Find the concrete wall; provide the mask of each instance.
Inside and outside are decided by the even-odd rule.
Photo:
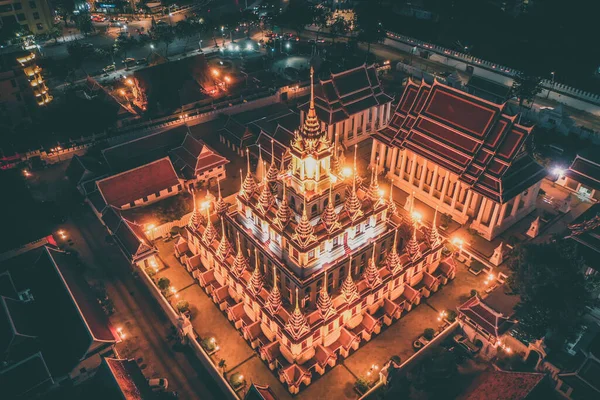
[[[414,57],[420,57],[421,53],[426,51],[430,53],[429,60],[466,72],[468,66],[473,66],[473,75],[507,86],[512,86],[515,77],[519,72],[517,70],[436,45],[431,44],[409,37],[389,32],[383,44],[403,51],[412,53]],[[600,95],[588,92],[559,83],[553,83],[549,80],[543,80],[541,85],[545,88],[538,96],[542,98],[548,98],[574,108],[600,116]]]

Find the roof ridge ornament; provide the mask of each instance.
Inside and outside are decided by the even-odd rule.
[[[253,270],[252,275],[247,287],[250,291],[255,297],[259,295],[263,287],[263,282],[259,267],[258,254],[257,250],[255,248],[255,269]]]
[[[304,198],[304,203],[303,212],[300,220],[295,229],[295,232],[292,238],[294,240],[303,247],[306,247],[313,242],[317,241],[317,238],[314,234],[314,229],[308,218],[306,211],[306,198]]]
[[[248,260],[245,258],[241,249],[240,238],[239,232],[237,232],[237,253],[233,265],[233,273],[239,278],[248,267],[249,267]]]
[[[202,239],[204,243],[208,246],[210,246],[212,242],[217,236],[218,234],[216,230],[212,224],[210,217],[210,206],[206,206],[207,214],[207,224],[202,236]]]
[[[341,293],[347,303],[351,303],[358,299],[359,295],[357,287],[351,275],[352,269],[352,256],[350,256],[348,274],[341,287]]]
[[[364,277],[367,283],[370,287],[374,287],[382,283],[382,280],[379,271],[375,262],[375,243],[373,246],[372,257],[368,260],[368,264],[366,270],[365,268]]]
[[[225,221],[221,220],[222,230],[222,234],[221,239],[219,245],[217,249],[217,255],[221,260],[225,260],[230,253],[232,252],[232,248],[230,243],[229,242],[225,233],[224,222]]]
[[[298,292],[298,288],[296,288],[296,301],[295,308],[287,322],[285,328],[291,335],[294,340],[297,340],[305,334],[310,332],[310,327],[304,315],[299,307],[298,299],[299,295]]]
[[[440,244],[441,242],[441,237],[438,231],[436,223],[437,219],[438,207],[436,207],[434,214],[434,216],[431,229],[429,234],[429,238],[430,246],[433,248]]]
[[[221,194],[220,179],[217,179],[218,189],[218,198],[216,204],[216,211],[219,216],[223,217],[227,212],[229,207],[227,203],[224,200]]]
[[[276,268],[277,267],[273,266],[273,287],[267,299],[266,307],[270,310],[272,314],[276,314],[282,306],[282,302],[281,293],[277,285],[277,281]]]
[[[321,317],[325,320],[332,316],[336,314],[335,308],[327,290],[327,271],[325,271],[324,283],[321,288],[317,301],[317,306],[319,310]]]
[[[246,149],[247,161],[247,173],[246,177],[243,182],[240,191],[240,196],[249,201],[253,194],[257,189],[257,185],[252,175],[250,167],[250,162],[249,151],[250,150]]]
[[[412,238],[407,242],[406,249],[406,251],[410,258],[412,262],[414,262],[418,260],[421,256],[420,246],[419,245],[416,236],[417,229],[417,225],[416,220],[413,225],[414,226]]]
[[[337,213],[333,204],[332,185],[330,181],[328,202],[321,216],[321,219],[327,232],[331,233],[340,228],[341,226],[339,222],[339,217]]]
[[[275,217],[274,222],[281,230],[285,227],[291,218],[292,214],[292,211],[287,201],[286,192],[286,185],[285,180],[282,180],[283,188],[282,200],[279,204]]]
[[[395,230],[393,245],[386,259],[386,264],[389,269],[393,275],[400,271],[402,268],[402,264],[399,255],[397,251],[397,243],[398,229]]]
[[[193,231],[197,230],[199,226],[201,223],[201,216],[198,210],[195,194],[195,191],[192,186],[191,190],[193,201],[193,211],[191,216],[188,222],[188,227]]]

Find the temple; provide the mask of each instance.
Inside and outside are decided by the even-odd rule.
[[[300,106],[301,114],[301,123],[305,119],[312,103],[321,124],[322,129],[326,130],[329,140],[335,140],[336,145],[342,144],[346,148],[368,138],[379,129],[387,125],[390,119],[392,98],[383,92],[375,66],[362,65],[355,68],[335,74],[331,74],[330,78],[321,81],[314,94],[314,99]]]
[[[417,219],[406,220],[397,214],[394,202],[380,190],[375,169],[368,173],[370,180],[358,177],[355,147],[353,165],[343,165],[333,144],[317,115],[312,86],[310,103],[302,126],[295,131],[289,147],[289,163],[278,163],[271,156],[271,163],[262,167],[261,180],[251,171],[249,161],[235,204],[229,207],[205,201],[194,205],[194,212],[176,248],[176,255],[262,358],[292,393],[297,393],[303,385],[309,385],[315,373],[322,374],[380,331],[383,324],[389,325],[456,275],[452,258],[442,258],[443,241],[435,226],[425,226]]]
[[[409,81],[389,125],[379,130],[374,137],[370,163],[380,172],[385,172],[395,185],[410,195],[448,215],[461,224],[468,224],[487,240],[491,240],[533,210],[545,171],[525,150],[524,145],[532,129],[516,123],[517,117],[506,114],[504,105],[492,103],[435,81],[432,85],[423,82],[419,84]]]

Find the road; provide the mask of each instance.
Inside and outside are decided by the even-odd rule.
[[[224,397],[201,364],[189,349],[168,340],[171,325],[155,300],[142,283],[131,272],[131,267],[116,245],[106,240],[107,231],[93,213],[88,205],[81,203],[69,182],[63,177],[67,161],[36,172],[35,182],[31,183],[32,191],[36,197],[55,201],[61,205],[69,217],[66,223],[61,226],[73,244],[63,243],[59,245],[69,251],[76,251],[86,267],[85,278],[92,285],[100,283],[105,285],[109,298],[114,302],[115,312],[110,318],[114,327],[122,327],[126,336],[124,341],[116,346],[121,357],[136,359],[146,378],[165,377],[169,383],[169,390],[177,391],[180,399],[219,399]]]

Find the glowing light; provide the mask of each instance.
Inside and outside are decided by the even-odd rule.
[[[305,168],[306,176],[310,179],[314,178],[316,170],[316,160],[311,156],[309,156],[309,157],[305,159]]]
[[[491,281],[494,280],[495,276],[493,274],[489,274],[487,278],[487,279]]]
[[[217,69],[213,68],[211,71],[214,76],[217,77],[220,75],[219,71]]]
[[[552,169],[552,174],[558,177],[558,178],[562,178],[564,176],[565,172],[564,168],[556,167]]]
[[[127,85],[132,86],[133,84],[133,80],[129,78],[130,79],[128,79],[125,81]]]
[[[352,169],[349,167],[344,167],[342,170],[342,175],[347,178],[351,176],[352,174]]]
[[[291,48],[291,44],[289,43],[290,42],[286,43],[286,49],[290,49]]]
[[[225,76],[224,79],[227,83],[230,83],[231,82],[231,78],[229,76]]]
[[[23,173],[25,177],[30,177],[31,175],[31,174],[26,168],[25,170],[24,168]]]
[[[411,216],[414,222],[420,222],[422,219],[422,214],[416,211],[414,211]]]
[[[126,94],[124,89],[120,89],[119,92],[119,93],[121,96],[125,96]]]
[[[462,248],[464,242],[461,238],[457,237],[454,237],[452,240],[452,244],[454,244],[454,245]]]
[[[380,189],[379,192],[380,197],[383,197],[385,193],[386,192],[382,189]]]
[[[246,46],[246,50],[251,51],[254,49],[252,44],[250,43],[249,42]]]
[[[210,202],[208,201],[206,201],[201,203],[201,209],[204,210],[210,207]]]
[[[236,51],[240,51],[240,46],[238,45],[236,45],[235,48]]]

